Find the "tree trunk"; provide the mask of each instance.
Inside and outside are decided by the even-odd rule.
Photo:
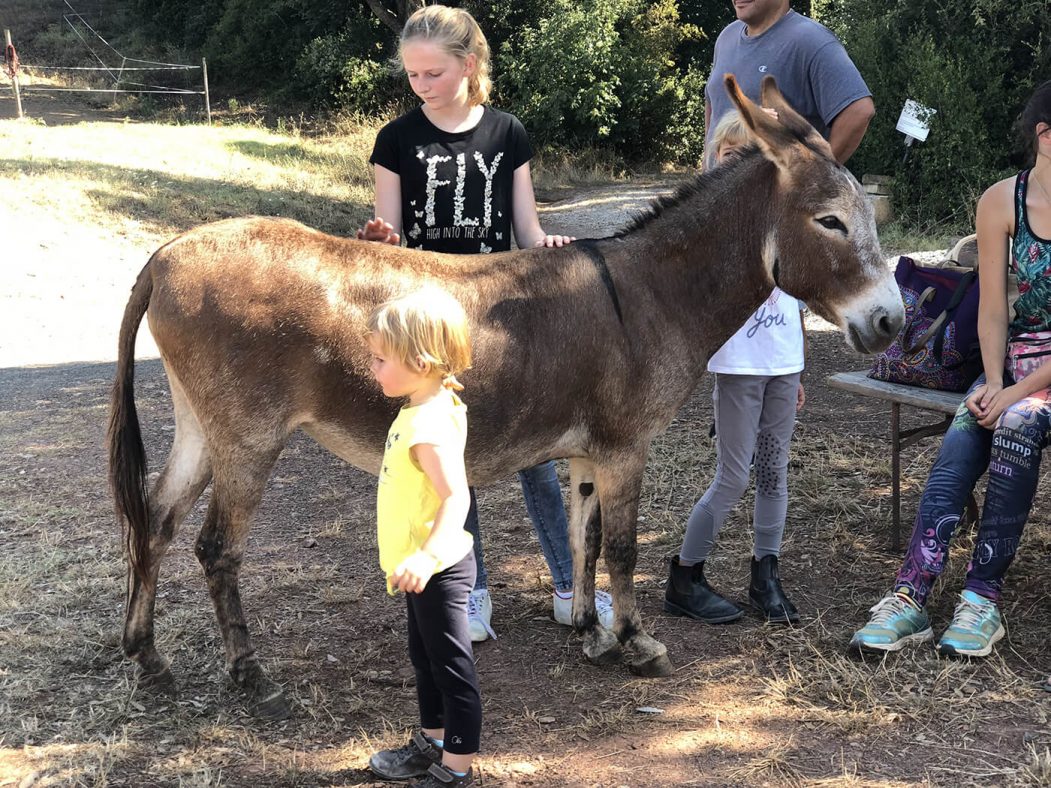
[[[386,6],[382,0],[366,0],[373,13],[388,27],[396,34],[400,34],[409,16],[424,5],[424,0],[395,0],[396,11]]]

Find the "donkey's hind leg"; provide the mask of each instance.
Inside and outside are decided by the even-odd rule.
[[[634,581],[634,573],[637,556],[637,514],[646,454],[645,449],[635,454],[622,456],[595,467],[595,478],[602,509],[602,526],[603,548],[610,576],[615,615],[614,630],[618,639],[631,653],[630,670],[638,675],[652,677],[670,675],[673,669],[664,645],[645,632],[638,609]]]
[[[620,645],[614,634],[599,623],[595,607],[595,573],[601,545],[601,513],[594,481],[594,469],[589,461],[582,459],[570,459],[571,488],[570,543],[573,556],[574,577],[573,624],[576,631],[584,636],[584,651],[589,660],[597,664],[611,664],[619,660],[621,653]]]
[[[176,687],[167,661],[156,649],[154,635],[154,615],[157,585],[161,561],[180,524],[201,494],[211,477],[210,459],[204,435],[179,383],[168,371],[176,422],[174,442],[165,466],[149,495],[150,558],[148,582],[144,583],[129,565],[127,602],[123,641],[124,653],[139,666],[139,686],[164,693],[173,693]]]
[[[268,477],[283,445],[283,441],[262,448],[258,444],[240,443],[235,447],[212,448],[214,479],[212,495],[205,522],[196,542],[195,551],[204,571],[224,643],[229,674],[236,685],[245,693],[251,713],[264,719],[281,719],[289,715],[291,708],[281,688],[267,677],[256,656],[249,634],[240,596],[238,582],[251,520],[260,500]]]

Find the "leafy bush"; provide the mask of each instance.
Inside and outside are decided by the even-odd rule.
[[[716,35],[734,17],[731,4],[706,0],[446,0],[473,13],[486,33],[494,56],[494,104],[519,116],[539,146],[562,150],[606,151],[615,160],[651,163],[664,162],[697,163],[703,142],[703,92]],[[376,114],[413,101],[401,71],[387,66],[396,50],[393,34],[377,20],[365,0],[223,0],[203,4],[194,0],[99,0],[122,10],[133,22],[126,33],[146,43],[208,56],[213,86],[288,105],[307,103],[315,107]],[[802,13],[810,9],[808,0],[795,5]]]
[[[664,160],[694,165],[701,161],[706,133],[704,122],[704,94],[710,63],[702,67],[691,63],[674,85],[675,101],[669,117],[666,132],[662,135]]]
[[[907,0],[824,0],[814,5],[817,16],[839,34],[873,92],[879,112],[850,167],[856,171],[895,174],[895,201],[898,212],[913,222],[971,226],[976,197],[989,185],[1024,164],[1025,157],[1013,125],[1033,88],[1051,74],[1051,20],[1045,0],[974,0],[967,2],[917,3]],[[930,120],[931,132],[926,142],[915,144],[908,163],[902,165],[904,136],[894,128],[905,99],[913,99],[938,111]]]
[[[343,31],[356,45],[360,38],[351,34],[360,29],[376,41],[381,41],[377,26],[371,23],[372,15],[365,2],[338,0],[217,0],[205,4],[191,0],[133,0],[131,10],[141,27],[158,41],[207,55],[214,82],[237,86],[238,90],[254,89],[295,98],[302,88],[292,82],[296,68],[312,42],[335,31]]]
[[[603,145],[630,159],[651,161],[694,148],[668,131],[674,120],[679,131],[703,129],[703,115],[697,111],[699,103],[688,103],[673,59],[676,48],[683,39],[696,34],[695,28],[681,25],[675,0],[660,0],[650,3],[639,0],[555,0],[545,5],[543,16],[515,31],[499,50],[496,60],[496,78],[502,105],[519,116],[538,144]],[[691,88],[700,83],[699,72],[691,74]]]
[[[405,103],[408,91],[406,81],[391,57],[392,46],[385,46],[380,23],[373,17],[350,24],[341,32],[320,37],[308,43],[299,56],[295,70],[296,83],[300,86],[300,95],[316,105],[371,114],[383,112],[393,103]]]
[[[703,90],[716,29],[706,38],[696,23],[680,18],[680,3],[691,19],[718,26],[732,13],[721,3],[718,15],[701,0],[450,0],[472,11],[486,33],[494,56],[494,104],[518,115],[540,146],[603,150],[625,159],[650,162],[673,160],[690,163],[699,159],[703,128]],[[376,19],[365,0],[218,0],[203,4],[193,0],[132,0],[123,8],[136,23],[127,26],[145,40],[208,57],[213,86],[290,104],[306,102],[312,106],[374,114],[411,103],[412,95],[400,70],[387,67],[396,50],[393,34]]]
[[[29,65],[76,65],[81,64],[94,66],[98,64],[69,27],[64,25],[52,24],[34,35],[26,37],[26,46],[18,41],[14,42],[22,62]]]
[[[132,0],[129,11],[138,21],[147,38],[181,47],[198,51],[222,16],[225,4],[224,0],[203,3],[186,0]]]

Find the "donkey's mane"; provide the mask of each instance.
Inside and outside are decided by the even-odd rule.
[[[647,208],[635,214],[628,223],[614,234],[612,238],[622,238],[647,226],[666,212],[707,192],[716,192],[718,187],[749,159],[761,152],[756,144],[750,143],[739,150],[733,161],[708,169],[681,185],[672,194],[656,197]]]

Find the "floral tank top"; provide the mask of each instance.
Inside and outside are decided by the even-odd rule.
[[[1027,376],[1051,359],[1051,240],[1043,239],[1034,232],[1028,218],[1026,203],[1028,185],[1032,169],[1020,172],[1016,180],[1015,199],[1015,232],[1011,247],[1010,270],[1017,283],[1018,297],[1014,304],[1014,314],[1009,325],[1007,353],[1005,357],[1005,369],[1016,382]]]
[[[1017,176],[1015,195],[1015,231],[1010,262],[1011,271],[1017,279],[1019,297],[1015,304],[1015,315],[1009,329],[1011,340],[1036,332],[1051,332],[1051,241],[1037,236],[1030,226],[1026,208],[1026,198],[1031,170],[1025,170]]]

